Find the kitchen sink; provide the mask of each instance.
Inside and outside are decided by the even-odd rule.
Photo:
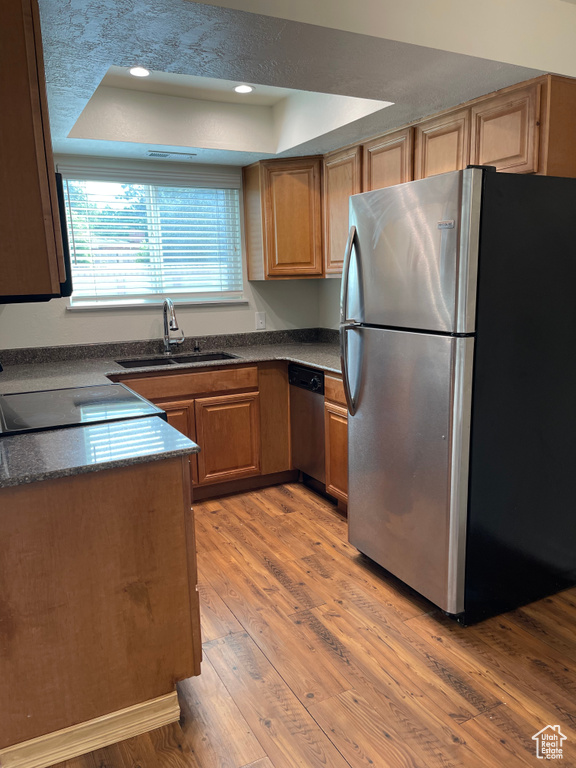
[[[215,352],[213,353],[193,353],[172,357],[168,357],[144,359],[120,360],[114,362],[125,368],[140,368],[162,366],[173,364],[187,364],[201,362],[216,361],[236,358],[239,356],[221,352]]]
[[[173,363],[173,358],[153,358],[151,359],[143,359],[125,360],[115,361],[116,363],[125,368],[137,368],[144,367],[165,366]]]
[[[177,363],[187,363],[202,362],[224,360],[236,358],[239,356],[221,352],[215,352],[213,353],[191,353],[187,355],[182,355],[173,357],[172,360]]]

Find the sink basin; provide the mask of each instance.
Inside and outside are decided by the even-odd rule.
[[[212,353],[192,353],[175,357],[170,357],[143,359],[124,360],[116,361],[116,363],[125,368],[135,368],[164,366],[172,364],[181,364],[225,360],[239,357],[232,354],[220,352]]]
[[[173,357],[172,360],[177,363],[187,363],[202,362],[224,360],[236,358],[239,356],[221,352],[216,352],[214,353],[194,353]]]
[[[116,363],[125,368],[130,368],[151,367],[168,365],[173,363],[173,358],[152,358],[150,359],[145,359],[125,360],[115,361]]]

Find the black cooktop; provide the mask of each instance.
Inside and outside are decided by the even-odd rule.
[[[4,436],[57,428],[122,420],[157,415],[166,419],[165,412],[121,384],[100,385],[0,395],[0,434]]]

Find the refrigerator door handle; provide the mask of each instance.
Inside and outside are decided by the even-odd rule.
[[[348,373],[347,361],[348,357],[348,345],[347,334],[350,329],[360,329],[362,326],[361,322],[347,317],[348,309],[348,295],[349,275],[353,250],[357,243],[357,232],[356,228],[353,224],[350,229],[349,235],[346,247],[343,269],[341,296],[340,331],[341,363],[344,392],[348,410],[351,416],[355,414],[357,407],[356,397],[352,395]],[[358,257],[358,249],[356,248],[357,259]]]
[[[357,407],[357,401],[356,396],[352,394],[349,380],[347,363],[348,351],[348,331],[353,330],[361,330],[363,326],[361,323],[355,320],[350,320],[340,326],[341,360],[343,387],[348,410],[352,416],[356,413]]]
[[[356,226],[351,226],[346,246],[343,268],[341,292],[341,300],[340,323],[341,325],[347,322],[347,313],[348,293],[349,275],[352,252],[357,239]]]

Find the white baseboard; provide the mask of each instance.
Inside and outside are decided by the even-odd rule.
[[[124,709],[48,734],[0,750],[0,768],[46,768],[55,764],[146,732],[150,731],[178,720],[180,715],[177,693],[176,691],[161,697],[140,703]]]

